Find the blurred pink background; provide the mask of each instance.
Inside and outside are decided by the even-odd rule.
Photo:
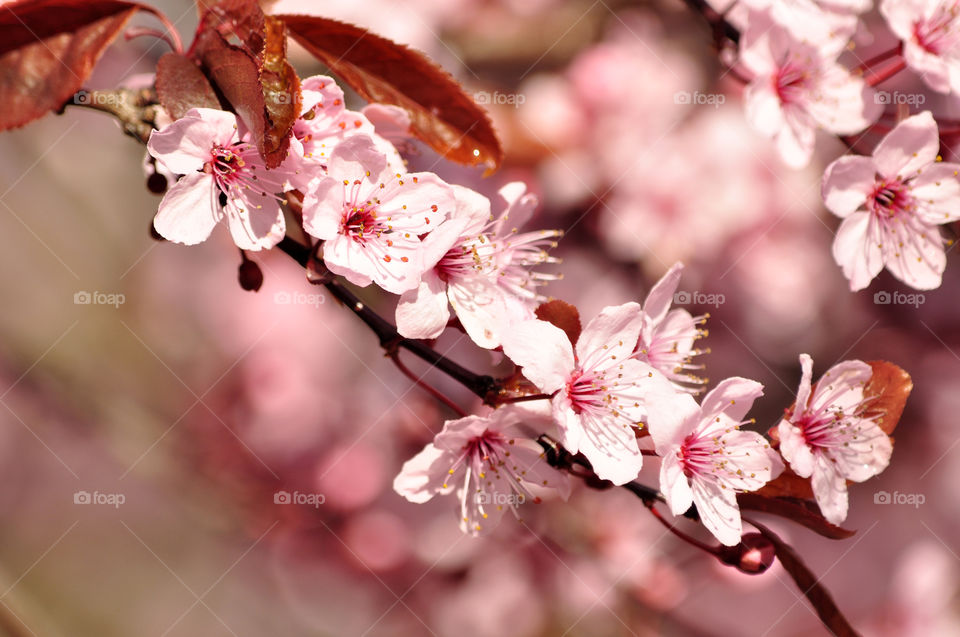
[[[812,635],[826,632],[780,566],[754,578],[723,567],[672,537],[628,493],[577,488],[570,501],[527,506],[522,524],[508,516],[489,538],[462,537],[451,497],[413,506],[392,492],[391,483],[400,465],[431,439],[449,413],[396,372],[368,331],[280,252],[259,258],[266,280],[259,293],[243,292],[236,283],[237,250],[219,229],[207,243],[191,248],[152,241],[148,230],[159,199],[145,190],[141,148],[104,115],[71,109],[0,137],[0,238],[4,273],[0,285],[0,513],[0,604],[39,636],[336,635],[498,637],[625,635]],[[448,165],[422,146],[411,164],[490,194],[508,180],[527,180],[543,200],[533,225],[567,232],[557,251],[564,279],[546,290],[591,316],[605,305],[638,300],[675,260],[687,263],[680,289],[714,304],[689,307],[694,314],[709,312],[707,374],[714,381],[734,374],[754,378],[767,386],[753,415],[765,431],[793,400],[801,351],[813,355],[817,376],[842,358],[888,359],[912,373],[916,388],[896,434],[893,462],[882,476],[851,488],[850,540],[834,542],[778,521],[770,523],[795,545],[856,626],[869,636],[958,635],[960,428],[959,266],[951,250],[943,286],[908,304],[874,302],[912,292],[884,274],[866,291],[853,295],[829,253],[837,222],[820,205],[819,180],[824,165],[844,151],[838,141],[820,139],[818,160],[805,171],[789,171],[745,122],[737,84],[716,65],[708,29],[678,2],[416,0],[313,3],[281,0],[277,11],[311,10],[353,21],[429,52],[489,108],[508,152],[503,170],[484,181],[477,170]],[[111,88],[130,75],[150,71],[166,45],[142,37],[110,48],[89,86]],[[436,347],[477,371],[496,371],[501,361],[448,332]],[[196,19],[191,1],[160,4],[189,41]],[[874,503],[880,491],[924,496],[920,506]],[[427,377],[469,409],[478,405],[456,385],[433,373]],[[367,289],[360,296],[390,317],[395,300]],[[274,502],[279,491],[315,495],[315,505]],[[303,76],[324,71],[300,52],[295,57]],[[118,303],[81,304],[84,291]],[[884,45],[868,41],[861,56]]]

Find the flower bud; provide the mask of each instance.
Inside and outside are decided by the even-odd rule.
[[[747,574],[760,574],[764,572],[773,564],[776,554],[774,545],[768,538],[759,533],[747,533],[741,539],[740,545],[724,547],[720,557],[723,562],[730,565]]]
[[[245,258],[240,265],[238,269],[238,278],[240,285],[244,290],[251,291],[258,291],[262,285],[263,281],[263,274],[257,263],[251,260]]]

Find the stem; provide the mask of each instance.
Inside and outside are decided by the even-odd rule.
[[[537,393],[539,394],[532,394],[502,398],[498,400],[498,404],[509,404],[533,401],[542,400],[549,400],[553,398],[553,394]]]
[[[496,379],[488,375],[480,375],[468,370],[417,340],[404,338],[396,331],[396,327],[365,304],[340,282],[333,280],[322,283],[332,295],[362,320],[377,336],[382,347],[390,354],[401,348],[407,350],[459,382],[489,405],[496,406],[501,389],[500,384]],[[306,268],[310,260],[312,249],[286,237],[276,247]]]
[[[855,72],[857,71],[862,72],[870,69],[877,64],[902,53],[902,42],[892,49],[883,52],[869,59],[858,66]]]
[[[647,508],[656,519],[676,536],[689,544],[706,552],[716,557],[721,557],[721,548],[706,544],[681,531],[664,518],[660,512],[655,508],[653,502],[644,502]]]
[[[886,68],[879,70],[881,71],[872,72],[863,79],[867,85],[873,87],[892,77],[906,68],[906,61],[901,58],[894,61],[894,63]]]
[[[154,91],[148,90],[115,89],[111,91],[94,91],[82,90],[75,94],[74,99],[63,106],[74,106],[86,108],[111,115],[119,121],[124,132],[144,144],[148,142],[154,127],[153,119],[155,111],[153,105],[156,101]],[[82,92],[83,98],[79,97]]]
[[[398,351],[394,350],[388,354],[399,370],[416,384],[436,399],[444,404],[462,418],[467,416],[468,414],[441,392],[429,384],[424,381],[408,368],[400,359]]]

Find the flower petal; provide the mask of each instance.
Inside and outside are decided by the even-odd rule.
[[[422,451],[405,463],[393,483],[393,489],[400,495],[413,503],[422,503],[430,500],[436,494],[442,491],[450,491],[452,487],[444,488],[444,484],[450,476],[449,470],[454,463],[454,459],[449,453],[439,449],[433,444],[428,444]]]
[[[404,292],[399,301],[396,311],[397,331],[406,338],[432,339],[438,337],[446,327],[450,316],[446,292],[446,285],[431,269],[422,275],[418,288]]]
[[[168,240],[185,245],[195,245],[207,239],[222,216],[216,197],[219,192],[212,177],[204,173],[192,173],[183,177],[168,190],[160,204],[153,223],[158,233]]]
[[[739,543],[742,535],[742,523],[739,507],[736,500],[736,493],[732,489],[724,488],[714,482],[698,479],[692,479],[692,486],[693,499],[702,522],[707,529],[723,544],[727,546],[733,546]]]
[[[577,342],[576,350],[580,365],[584,368],[591,368],[598,365],[607,366],[617,364],[627,359],[637,346],[643,319],[640,304],[633,302],[629,302],[622,305],[606,307],[585,326]]]
[[[859,156],[844,156],[835,161],[828,166],[823,177],[821,189],[823,199],[827,208],[837,216],[843,218],[864,206],[869,195],[876,184],[876,166],[871,158]]]
[[[513,326],[502,338],[503,351],[513,362],[522,368],[523,374],[543,392],[551,393],[563,387],[574,368],[573,349],[567,336],[562,330],[547,322],[534,319]]]
[[[188,174],[201,169],[205,163],[211,159],[211,150],[214,145],[227,145],[238,140],[236,116],[231,113],[214,109],[202,108],[194,108],[178,120],[158,131],[153,131],[147,144],[148,152],[172,172],[180,174]]]
[[[846,480],[837,470],[833,462],[821,455],[816,455],[815,464],[811,479],[813,492],[817,503],[825,519],[833,524],[840,524],[846,519],[848,510],[848,494]]]
[[[650,290],[643,304],[643,312],[647,320],[655,324],[663,320],[667,313],[673,301],[673,297],[679,283],[684,265],[679,262],[673,265],[657,282]]]
[[[936,161],[940,145],[937,125],[930,111],[925,111],[902,121],[882,139],[873,152],[873,157],[879,174],[889,179],[898,177],[909,178],[920,169]]]
[[[832,248],[834,258],[850,282],[851,291],[857,291],[867,287],[884,266],[878,233],[871,226],[871,215],[866,212],[856,212],[845,218],[837,232]]]
[[[668,453],[662,460],[660,472],[660,490],[664,496],[674,516],[682,515],[689,509],[693,502],[693,494],[681,463],[675,453]]]

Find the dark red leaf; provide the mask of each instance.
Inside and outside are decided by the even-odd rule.
[[[0,131],[21,126],[51,111],[59,109],[81,89],[105,49],[117,36],[134,13],[145,7],[137,3],[100,0],[27,0],[0,5]]]
[[[769,497],[789,497],[810,500],[814,499],[811,483],[809,478],[802,478],[793,472],[788,465],[781,474],[773,480],[767,483],[755,493]]]
[[[813,503],[805,500],[783,498],[779,497],[768,497],[759,492],[737,494],[737,500],[742,510],[751,510],[779,516],[800,524],[825,537],[832,539],[845,539],[853,536],[856,532],[832,524],[823,518]]]
[[[214,85],[226,99],[250,131],[262,155],[266,125],[266,115],[264,97],[260,86],[258,65],[254,58],[239,47],[229,44],[220,33],[211,28],[198,33],[195,51],[204,69]]]
[[[269,16],[265,22],[265,41],[261,63],[260,78],[269,124],[265,132],[264,149],[264,157],[268,168],[279,166],[287,154],[293,126],[300,113],[301,103],[300,81],[295,71],[286,58],[286,32],[284,22]]]
[[[536,310],[536,314],[537,318],[550,323],[564,331],[569,339],[572,345],[576,345],[581,332],[581,323],[578,310],[575,306],[560,300],[552,300],[540,305]]]
[[[156,75],[156,87],[158,98],[171,117],[178,119],[186,114],[191,108],[221,108],[220,102],[205,75],[193,61],[182,55],[172,52],[161,57],[158,63]]]
[[[230,36],[235,36],[249,54],[255,57],[259,56],[264,47],[264,24],[265,16],[256,0],[221,0],[217,2],[207,2],[208,10],[202,14],[202,20],[198,30],[213,28],[229,40]]]
[[[771,530],[751,520],[749,522],[773,543],[776,551],[776,555],[784,568],[790,575],[797,585],[799,589],[807,598],[828,630],[837,637],[858,637],[858,634],[841,612],[827,589],[819,583],[819,579],[809,570],[795,550],[781,539]]]
[[[862,415],[868,417],[875,417],[877,423],[884,432],[891,435],[899,421],[913,387],[910,375],[903,369],[887,361],[870,361],[873,373],[865,388],[864,394],[868,397],[875,397],[867,406]]]
[[[469,165],[484,164],[490,173],[498,167],[503,157],[502,149],[487,115],[449,74],[420,53],[352,25],[325,18],[299,15],[278,15],[287,25],[290,35],[368,101],[397,105],[405,109],[411,116],[411,129],[414,134],[450,160]]]

